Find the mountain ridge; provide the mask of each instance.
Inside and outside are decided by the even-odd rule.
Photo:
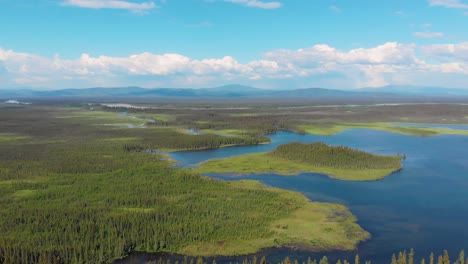
[[[359,97],[372,98],[379,98],[409,96],[446,96],[450,97],[455,96],[468,96],[468,90],[463,89],[432,87],[402,86],[387,86],[379,88],[364,88],[352,90],[345,90],[321,88],[282,89],[275,90],[271,89],[262,89],[243,85],[232,84],[215,87],[207,88],[144,88],[136,86],[122,87],[112,87],[74,88],[55,90],[33,90],[29,89],[11,90],[0,90],[0,98],[5,99],[59,97],[148,97],[158,98],[171,97],[196,98],[238,98],[249,97],[272,98],[333,98],[338,97],[355,98]]]

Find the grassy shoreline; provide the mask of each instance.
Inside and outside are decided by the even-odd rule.
[[[393,133],[409,135],[416,136],[425,136],[448,135],[468,135],[468,130],[450,129],[446,128],[424,127],[409,127],[393,125],[393,123],[385,122],[368,122],[364,123],[343,123],[328,125],[299,125],[298,128],[302,131],[309,134],[324,135],[333,135],[344,131],[350,129],[369,129],[376,130],[385,131]]]
[[[199,173],[218,173],[247,174],[273,173],[285,176],[290,176],[305,172],[324,174],[340,180],[357,181],[368,181],[379,180],[402,168],[400,160],[401,156],[382,156],[370,154],[354,150],[344,149],[337,147],[326,147],[317,154],[337,156],[336,152],[343,152],[336,162],[341,162],[339,166],[327,166],[317,161],[308,162],[297,158],[286,158],[280,155],[275,155],[276,151],[284,146],[293,145],[299,151],[309,145],[303,144],[293,143],[280,146],[277,150],[270,152],[257,153],[242,155],[221,159],[213,159],[200,163],[198,167],[193,170]],[[381,162],[381,166],[356,168],[349,166],[354,161],[342,161],[338,160],[351,154],[358,153],[371,162]],[[296,149],[291,149],[287,151],[293,151]]]
[[[354,250],[360,242],[370,239],[370,234],[364,230],[356,223],[357,219],[345,206],[336,204],[326,203],[312,202],[302,194],[297,192],[267,186],[258,181],[252,180],[243,180],[239,181],[229,181],[225,183],[234,188],[254,190],[267,190],[278,194],[286,199],[294,201],[289,205],[297,207],[288,216],[275,220],[270,224],[271,236],[245,240],[235,240],[213,241],[209,243],[191,244],[175,252],[179,254],[194,256],[230,256],[252,254],[256,253],[265,248],[278,247],[286,247],[293,245],[315,252],[339,249],[342,250]]]

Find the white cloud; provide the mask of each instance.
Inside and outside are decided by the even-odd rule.
[[[269,1],[251,0],[225,0],[223,1],[228,2],[242,4],[249,7],[255,7],[265,9],[274,9],[282,7],[282,3],[277,1]]]
[[[143,13],[147,11],[156,7],[155,2],[148,2],[136,3],[128,1],[118,0],[65,0],[60,4],[67,6],[74,6],[83,8],[98,9],[124,9],[139,13]]]
[[[330,6],[329,5],[329,9],[334,12],[337,13],[341,13],[342,11],[340,8],[334,5]]]
[[[30,86],[55,88],[66,87],[116,86],[128,85],[178,87],[197,87],[240,82],[264,87],[270,85],[291,84],[296,87],[315,86],[323,86],[332,88],[375,87],[390,84],[398,84],[431,85],[431,80],[437,79],[440,84],[445,76],[446,86],[468,84],[468,43],[428,45],[419,47],[414,44],[405,44],[389,42],[375,47],[341,50],[326,44],[319,44],[299,50],[275,50],[267,52],[261,58],[243,64],[231,56],[217,58],[195,59],[179,54],[165,54],[141,53],[124,57],[96,56],[85,54],[76,59],[63,59],[57,55],[52,58],[0,49],[0,76],[3,86]]]
[[[433,6],[442,6],[448,8],[468,8],[468,3],[466,3],[460,0],[429,0],[430,5]]]
[[[429,58],[436,59],[442,61],[461,61],[468,62],[468,42],[462,42],[464,43],[450,44],[438,44],[425,46],[421,48],[422,52]]]
[[[427,31],[423,32],[415,32],[414,31],[413,36],[420,38],[439,38],[444,36],[444,33],[442,32],[434,32]]]
[[[296,50],[278,50],[265,53],[265,57],[279,61],[291,61],[299,65],[320,64],[324,62],[331,62],[339,64],[405,64],[412,63],[417,61],[414,51],[414,44],[406,45],[393,42],[389,42],[373,48],[365,49],[363,48],[355,49],[345,52],[336,49],[325,44],[320,44],[309,48]]]

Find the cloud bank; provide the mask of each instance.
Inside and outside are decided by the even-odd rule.
[[[136,3],[127,1],[119,0],[65,0],[60,4],[66,6],[72,6],[84,8],[97,9],[124,9],[129,10],[133,12],[143,13],[148,10],[155,8],[156,6],[154,2],[150,2]]]
[[[240,4],[244,5],[248,7],[253,7],[265,9],[274,9],[282,7],[282,3],[277,1],[270,1],[250,0],[224,0],[224,2],[228,2]]]
[[[138,85],[146,87],[199,87],[230,83],[245,83],[262,87],[273,87],[291,88],[313,86],[336,88],[378,87],[391,84],[434,85],[465,87],[468,82],[468,43],[442,44],[422,46],[390,42],[373,47],[348,50],[340,50],[326,44],[319,44],[307,48],[295,50],[283,49],[270,51],[263,54],[262,58],[245,63],[241,63],[231,56],[219,58],[194,59],[180,54],[165,54],[141,53],[124,57],[94,56],[83,54],[78,59],[64,59],[57,55],[52,58],[0,48],[0,84],[3,88],[27,86],[52,88]]]
[[[429,0],[429,4],[432,6],[442,6],[448,8],[457,8],[468,9],[468,3],[466,3],[460,0]]]

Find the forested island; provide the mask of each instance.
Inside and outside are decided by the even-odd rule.
[[[266,153],[259,153],[242,155],[224,159],[214,159],[200,164],[196,171],[203,173],[237,173],[241,174],[250,173],[265,173],[269,172],[284,175],[293,175],[304,172],[322,173],[341,180],[350,180],[357,181],[376,180],[381,179],[402,168],[400,160],[403,156],[384,156],[372,154],[342,146],[335,147],[320,143],[305,144],[299,143],[290,143],[279,146],[273,151]]]

